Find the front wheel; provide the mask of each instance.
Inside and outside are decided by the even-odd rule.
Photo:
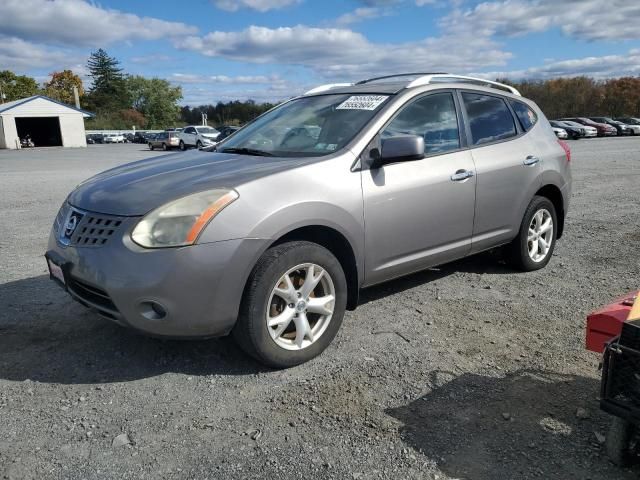
[[[265,252],[252,271],[243,296],[238,321],[233,331],[234,338],[244,351],[266,365],[276,368],[287,368],[309,361],[324,351],[336,335],[342,323],[347,301],[347,287],[345,275],[340,263],[332,253],[320,245],[304,241],[294,241],[275,246]]]
[[[534,271],[545,267],[550,260],[555,246],[558,222],[554,205],[547,197],[535,196],[530,203],[525,212],[518,235],[507,248],[511,262],[516,268],[525,271]]]
[[[202,143],[199,139],[196,144],[196,147],[198,150],[201,149],[203,144]]]
[[[154,146],[150,143],[148,145],[149,150],[153,151],[154,150]]]
[[[162,145],[162,149],[163,151],[167,151],[168,149],[167,145],[164,142]]]
[[[186,147],[184,141],[180,140],[179,144],[179,148],[181,151],[185,151],[186,149]]]

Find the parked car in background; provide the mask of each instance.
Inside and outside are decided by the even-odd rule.
[[[583,130],[584,134],[582,135],[586,138],[592,138],[598,136],[598,132],[596,128],[591,126],[581,124],[573,121],[567,120],[555,120],[561,127],[567,129],[567,127],[579,129]]]
[[[640,125],[640,118],[632,117],[617,117],[619,118],[615,118],[615,120],[620,121],[628,125]]]
[[[640,135],[640,119],[635,118],[631,117],[620,117],[613,120],[626,124],[631,131],[633,135]]]
[[[557,138],[562,139],[568,139],[569,137],[567,131],[562,128],[552,127],[553,130]]]
[[[103,137],[103,143],[124,143],[125,141],[125,137],[121,134],[105,134]]]
[[[579,127],[579,128],[566,125],[562,122],[556,121],[550,121],[551,126],[554,128],[554,133],[558,129],[564,130],[567,135],[567,138],[575,140],[579,139],[585,136],[584,126]],[[557,135],[559,134],[556,132],[557,138],[563,138]]]
[[[218,137],[216,138],[216,142],[218,142],[226,138],[241,128],[237,126],[219,126],[221,127],[217,127],[217,129],[220,133]]]
[[[616,121],[611,118],[607,117],[588,117],[593,121],[609,125],[615,128],[619,136],[632,134],[632,132],[627,125],[621,122]]]
[[[180,137],[179,147],[182,150],[192,147],[200,148],[213,145],[215,144],[220,132],[212,127],[206,126],[187,126],[179,133]]]
[[[451,75],[411,75],[393,82],[379,78],[348,85],[324,85],[281,104],[224,141],[216,153],[193,152],[119,166],[81,183],[66,199],[52,228],[46,256],[51,275],[77,300],[116,322],[153,335],[190,338],[232,334],[241,347],[260,361],[274,367],[289,367],[308,361],[323,352],[338,333],[346,310],[358,307],[359,289],[501,246],[514,267],[524,271],[540,270],[552,259],[556,239],[561,237],[571,195],[571,153],[566,143],[556,139],[541,109],[512,87],[487,80]],[[96,223],[110,232],[93,232]]]
[[[88,137],[92,139],[94,143],[99,144],[105,143],[104,142],[104,136],[101,134],[89,134]]]
[[[144,132],[137,132],[133,135],[132,142],[133,143],[143,144],[148,143],[148,142]]]
[[[89,144],[94,144],[96,143],[92,136],[90,135],[86,135],[86,143]]]
[[[149,139],[148,146],[150,150],[154,150],[155,148],[159,148],[166,151],[175,148],[179,147],[180,142],[179,133],[172,131],[166,131],[159,133],[155,134],[153,138]]]
[[[596,122],[588,118],[584,117],[573,117],[569,118],[564,118],[560,121],[572,121],[580,124],[585,125],[592,127],[596,129],[598,137],[611,136],[617,136],[617,131],[614,127],[607,124],[603,123]]]

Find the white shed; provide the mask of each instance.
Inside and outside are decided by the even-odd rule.
[[[0,105],[0,148],[15,149],[19,148],[21,138],[29,135],[36,147],[47,146],[80,147],[86,147],[86,140],[84,122],[84,118],[92,117],[93,114],[62,103],[42,95],[38,95],[6,103]]]

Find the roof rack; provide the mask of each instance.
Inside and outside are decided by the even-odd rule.
[[[421,77],[435,75],[443,75],[447,72],[415,72],[413,73],[406,73],[376,77],[371,78],[360,81],[355,84],[358,85],[375,82],[382,80],[405,77],[414,77],[416,76]]]
[[[316,94],[340,87],[347,87],[357,85],[361,85],[395,78],[408,77],[418,77],[408,82],[405,88],[410,88],[442,82],[468,83],[502,89],[507,91],[517,96],[521,96],[520,92],[512,86],[497,82],[479,78],[452,74],[444,73],[405,73],[401,74],[391,75],[371,78],[354,83],[337,83],[322,85],[305,92],[304,95]]]
[[[512,86],[497,82],[479,78],[452,74],[431,74],[425,75],[414,80],[405,87],[409,88],[436,83],[438,80],[444,81],[448,80],[458,83],[469,83],[503,89],[515,95],[521,96],[520,92]]]
[[[327,91],[333,88],[354,86],[353,85],[355,84],[351,83],[335,83],[331,84],[327,84],[316,87],[304,93],[304,95],[308,95],[322,92]]]

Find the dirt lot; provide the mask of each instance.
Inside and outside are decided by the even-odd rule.
[[[598,437],[606,431],[608,418],[598,410],[598,357],[583,350],[584,320],[588,311],[640,285],[640,217],[637,213],[640,178],[640,137],[573,141],[574,193],[566,233],[547,269],[523,275],[509,270],[496,254],[485,254],[364,291],[359,309],[349,314],[334,344],[314,362],[286,371],[268,371],[242,355],[229,339],[190,342],[162,341],[142,337],[94,316],[68,298],[47,276],[43,255],[50,225],[67,192],[83,178],[117,164],[154,155],[135,145],[96,145],[84,150],[0,152],[0,478],[301,478],[370,479],[451,478],[636,479],[640,470],[620,470],[608,463]]]

